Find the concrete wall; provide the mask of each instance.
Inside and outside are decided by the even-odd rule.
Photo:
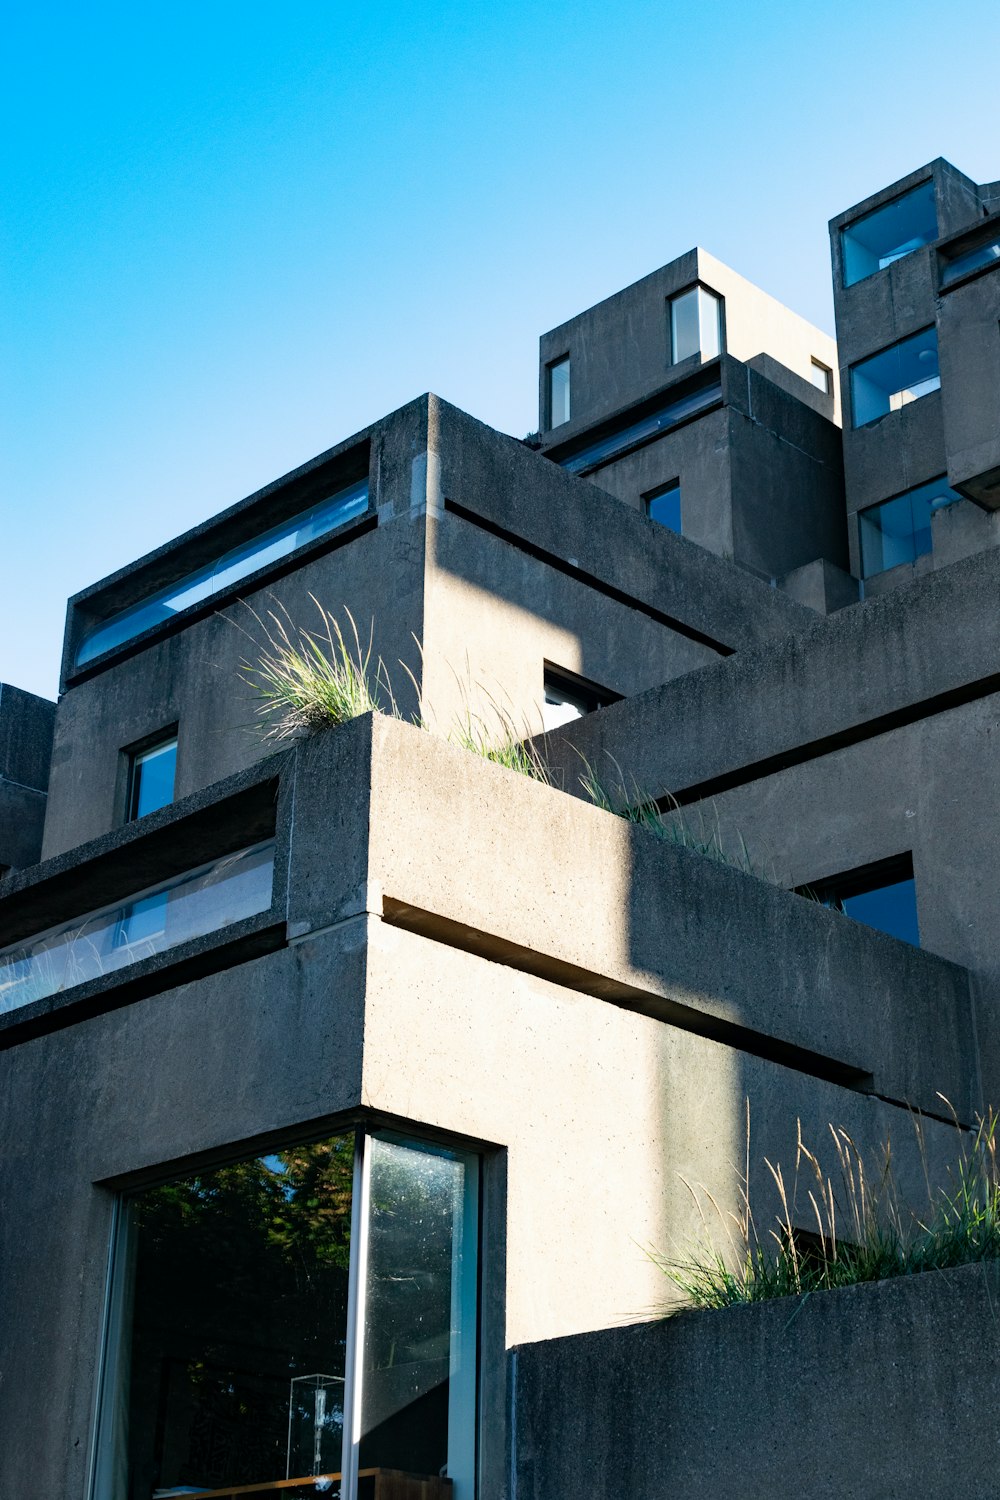
[[[992,1263],[730,1310],[695,1314],[520,1348],[511,1359],[517,1419],[515,1472],[517,1500],[619,1500],[657,1500],[670,1493],[697,1500],[733,1494],[764,1500],[777,1494],[808,1494],[811,1500],[900,1500],[933,1495],[987,1496],[995,1492],[997,1455],[993,1416],[1000,1361],[995,1309],[1000,1292],[1000,1268]]]
[[[994,550],[930,575],[910,588],[841,612],[769,653],[745,654],[625,704],[613,705],[562,732],[578,749],[566,754],[550,739],[555,765],[575,787],[579,752],[595,767],[621,765],[627,779],[651,795],[681,794],[686,818],[697,830],[702,820],[735,851],[746,841],[753,857],[793,887],[909,850],[913,853],[922,941],[927,948],[974,971],[979,988],[979,1032],[986,1099],[1000,1096],[1000,983],[991,885],[995,877],[1000,793],[991,748],[999,722],[995,593],[1000,563]]]
[[[904,1191],[919,1201],[923,1181],[906,1113],[881,1099],[640,1012],[637,992],[675,991],[700,961],[704,1005],[763,1002],[769,987],[776,1019],[809,971],[798,1025],[842,1026],[848,970],[866,974],[866,993],[895,971],[897,988],[912,995],[929,979],[938,1024],[960,997],[959,975],[923,955],[892,952],[788,896],[652,843],[610,817],[395,722],[367,718],[311,740],[266,771],[281,778],[277,833],[287,861],[287,946],[178,985],[164,966],[154,992],[73,1018],[71,991],[50,1029],[21,1040],[9,1029],[0,1106],[2,1219],[0,1242],[2,1424],[24,1440],[0,1445],[0,1492],[85,1494],[114,1191],[359,1118],[479,1145],[486,1164],[482,1351],[482,1500],[506,1496],[504,1350],[512,1344],[603,1327],[659,1306],[667,1289],[641,1247],[680,1247],[698,1232],[699,1216],[681,1177],[707,1185],[724,1209],[736,1202],[746,1100],[750,1101],[755,1163],[750,1191],[764,1188],[758,1153],[791,1163],[799,1118],[808,1141],[841,1123],[868,1153],[892,1132]],[[72,857],[23,878],[21,892],[57,883],[66,903],[121,849],[140,863],[151,837],[135,827],[105,836],[73,874]],[[154,816],[160,836],[213,806],[206,793]],[[936,1177],[954,1146],[952,1129],[927,1124],[929,1170]],[[582,975],[630,979],[617,998],[587,992]],[[782,975],[764,909],[786,914]],[[872,1001],[890,1032],[888,989]],[[828,938],[795,944],[800,923]],[[725,954],[737,943],[742,973]],[[951,1045],[939,1026],[934,1050]],[[711,894],[721,879],[731,899]]]
[[[936,305],[941,367],[944,434],[948,460],[949,483],[992,512],[1000,506],[1000,441],[997,418],[998,393],[1000,389],[1000,273],[994,269],[943,289]],[[991,238],[1000,239],[1000,217],[994,218]]]
[[[755,369],[727,357],[720,362],[724,406],[601,466],[588,475],[592,482],[642,512],[648,495],[676,480],[680,483],[683,536],[720,556],[736,561],[770,580],[823,556],[839,568],[847,566],[840,432],[827,418]]]
[[[809,383],[812,356],[836,370],[836,346],[831,338],[698,247],[545,334],[540,338],[540,430],[547,434],[547,365],[568,353],[571,360],[571,421],[557,430],[560,440],[661,387],[672,375],[681,380],[701,363],[698,356],[671,366],[668,299],[698,281],[724,298],[725,349],[742,362],[765,352],[804,381]],[[839,419],[839,405],[830,413]]]
[[[0,682],[0,867],[20,868],[35,863],[40,856],[56,707],[51,701]]]
[[[245,588],[128,648],[88,676],[72,680],[59,705],[43,854],[47,858],[119,825],[125,814],[126,747],[176,722],[178,730],[177,795],[181,797],[252,763],[269,749],[255,728],[257,698],[240,673],[241,660],[255,658],[270,611],[306,626],[320,625],[314,595],[349,629],[343,610],[350,609],[365,643],[372,632],[373,660],[384,657],[403,714],[417,709],[404,662],[420,684],[423,713],[446,735],[463,707],[463,693],[508,703],[513,722],[537,728],[544,660],[571,669],[622,692],[635,691],[718,658],[744,640],[772,638],[807,622],[808,612],[623,509],[584,481],[562,474],[538,455],[429,396],[370,430],[372,500],[378,528],[361,518],[335,547]],[[70,607],[70,636],[84,603],[89,610],[170,570],[183,574],[194,542],[181,538],[173,562],[168,550],[89,592]],[[308,468],[323,467],[358,448],[354,438]],[[214,534],[201,528],[194,541],[204,551]],[[424,683],[420,642],[429,675]]]

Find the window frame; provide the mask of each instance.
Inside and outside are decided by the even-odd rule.
[[[851,431],[860,431],[870,428],[889,417],[896,416],[906,407],[940,391],[941,387],[940,353],[936,323],[931,323],[853,362],[848,368],[848,381],[850,397]],[[935,373],[909,385],[899,385],[893,390],[877,384],[862,373],[865,367],[921,339],[928,334],[933,334],[933,347],[936,358]],[[888,403],[885,409],[861,422],[858,418],[858,390],[856,382],[860,372],[860,378],[874,385],[877,390],[886,392]],[[893,401],[906,392],[914,390],[918,383],[930,387],[893,407]],[[921,350],[917,355],[918,360],[925,351]],[[927,351],[932,346],[928,342]]]
[[[568,424],[572,418],[572,368],[570,351],[568,351],[555,359],[547,362],[545,368],[545,401],[546,431],[553,431]],[[554,421],[553,380],[555,371],[564,367],[566,371],[565,405],[566,415],[558,423]]]
[[[948,486],[946,473],[861,508],[856,513],[858,557],[862,582],[890,571],[896,567],[912,567],[919,557],[929,555],[933,550],[933,517],[936,511],[948,508],[966,498]],[[866,519],[873,512],[905,499],[910,499],[919,492],[938,485],[951,492],[951,497],[936,506],[932,505],[929,509],[928,518],[931,523],[931,545],[919,551],[914,550],[911,557],[870,570],[866,564],[865,528]],[[918,533],[914,528],[910,534],[915,537]]]
[[[823,385],[819,384],[813,372],[811,382],[814,388],[822,394],[833,397],[833,369],[814,356],[810,356],[811,371],[821,373],[823,377]]]
[[[697,357],[702,364],[721,357],[726,351],[725,297],[715,289],[700,280],[696,280],[666,297],[667,364],[670,369],[674,369]],[[701,343],[701,327],[699,310],[699,348],[680,358],[676,354],[674,306],[677,302],[694,292],[703,292],[716,303],[716,321],[718,348],[714,354],[705,355]]]
[[[140,816],[137,810],[141,786],[141,766],[156,750],[164,750],[173,745],[175,752],[174,783],[170,802],[164,803],[160,807],[171,806],[176,801],[177,775],[177,757],[179,753],[179,725],[176,721],[165,726],[124,748],[121,753],[124,762],[121,824],[127,824],[137,821]],[[147,816],[159,807],[141,815]]]
[[[682,490],[680,478],[676,477],[669,481],[641,494],[644,516],[651,522],[676,535],[683,536],[683,517]],[[651,508],[654,503],[675,491],[677,492],[678,525],[675,529],[652,515]]]
[[[464,1163],[467,1171],[462,1212],[463,1234],[473,1231],[474,1266],[463,1266],[460,1297],[471,1303],[460,1337],[472,1346],[463,1394],[471,1419],[459,1437],[465,1450],[462,1500],[475,1500],[480,1490],[480,1397],[482,1382],[485,1191],[489,1160],[483,1149],[432,1130],[425,1134],[384,1122],[354,1116],[328,1121],[322,1128],[290,1129],[175,1163],[168,1169],[145,1169],[130,1180],[104,1184],[112,1198],[87,1480],[86,1500],[123,1500],[116,1488],[116,1451],[123,1404],[127,1410],[132,1332],[130,1305],[135,1283],[136,1232],[130,1209],[143,1193],[204,1173],[353,1131],[354,1149],[346,1326],[343,1436],[340,1483],[341,1500],[356,1500],[364,1397],[363,1367],[371,1194],[371,1145],[376,1139]],[[453,1392],[449,1389],[449,1433],[453,1410]],[[450,1434],[447,1461],[453,1463]]]

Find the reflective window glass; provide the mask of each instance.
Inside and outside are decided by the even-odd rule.
[[[542,714],[544,731],[549,732],[613,702],[619,701],[620,695],[564,669],[546,664],[544,672],[544,694]]]
[[[642,417],[628,421],[621,426],[563,458],[556,460],[567,472],[580,474],[589,472],[611,461],[630,449],[661,435],[687,419],[707,410],[721,401],[721,384],[716,381],[693,391],[689,391]]]
[[[363,513],[368,506],[368,484],[366,479],[345,488],[293,518],[253,538],[164,589],[94,625],[81,642],[74,660],[79,667],[214,595]]]
[[[475,1403],[478,1209],[474,1158],[378,1136],[370,1141],[370,1177],[359,1468],[382,1467],[451,1478],[456,1500],[473,1500],[475,1475]]]
[[[364,1137],[352,1130],[198,1172],[127,1196],[115,1249],[94,1493],[104,1500],[159,1500],[184,1494],[231,1500],[234,1491],[270,1500],[373,1500],[380,1494],[409,1500],[475,1500],[478,1291],[478,1159],[470,1153],[386,1135]]]
[[[722,299],[704,287],[696,286],[670,299],[670,362],[676,364],[699,353],[704,361],[713,358],[721,353],[721,313]]]
[[[930,327],[889,347],[851,367],[851,388],[854,428],[860,427],[885,415],[940,388],[940,378],[936,328]]]
[[[682,530],[681,519],[681,492],[679,482],[675,481],[660,491],[645,498],[646,512],[650,519],[679,534]]]
[[[814,358],[811,359],[810,376],[812,384],[825,394],[832,394],[832,370]]]
[[[800,892],[863,924],[920,947],[916,892],[911,854],[907,853],[838,875],[812,886],[801,888]]]
[[[933,180],[929,180],[889,203],[840,230],[843,255],[844,285],[849,286],[875,273],[938,237],[937,221]]]
[[[994,239],[989,242],[943,259],[941,278],[941,286],[946,286],[963,276],[986,267],[993,267],[1000,263],[1000,239]]]
[[[176,735],[131,756],[128,820],[134,819],[171,804],[174,798],[177,746]]]
[[[564,424],[570,420],[570,360],[568,356],[548,367],[550,429]]]
[[[858,512],[863,577],[867,578],[893,567],[912,562],[919,556],[932,551],[932,534],[931,517],[936,511],[960,501],[962,497],[947,485],[943,477]]]

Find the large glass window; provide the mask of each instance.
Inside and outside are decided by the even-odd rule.
[[[247,541],[195,572],[93,626],[78,646],[75,661],[79,667],[198,603],[204,601],[251,574],[319,538],[364,512],[368,504],[368,483],[366,479],[341,490],[293,518]]]
[[[549,427],[555,428],[570,421],[570,360],[567,356],[548,366],[548,383]]]
[[[190,1175],[124,1198],[114,1266],[93,1500],[160,1500],[185,1494],[227,1500],[236,1493],[265,1500],[380,1500],[473,1500],[475,1489],[478,1233],[478,1160],[474,1155],[384,1133],[368,1136],[353,1130]]]
[[[885,415],[940,388],[940,378],[936,329],[931,326],[889,347],[851,367],[851,388],[854,428],[860,427]]]
[[[875,273],[915,250],[934,241],[938,234],[933,180],[929,180],[889,203],[840,230],[843,255],[844,285],[849,286]]]
[[[919,556],[932,551],[932,515],[938,510],[956,503],[962,498],[942,477],[861,511],[858,516],[863,578],[867,578],[893,567],[912,562]]]
[[[140,751],[134,753],[130,756],[127,819],[132,820],[171,804],[174,796],[178,736],[174,734]]]
[[[670,363],[676,364],[699,353],[704,361],[720,355],[722,347],[722,299],[705,287],[697,285],[669,300],[670,330]]]
[[[11,1011],[119,969],[263,911],[271,906],[274,857],[274,841],[268,841],[229,855],[141,891],[112,906],[103,907],[0,950],[0,1012]]]

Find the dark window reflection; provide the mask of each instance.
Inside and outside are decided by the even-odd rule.
[[[211,1171],[143,1193],[133,1203],[135,1282],[127,1452],[129,1500],[239,1485],[265,1485],[290,1477],[340,1473],[354,1138],[350,1133]],[[337,1495],[339,1483],[303,1489],[302,1493]]]

